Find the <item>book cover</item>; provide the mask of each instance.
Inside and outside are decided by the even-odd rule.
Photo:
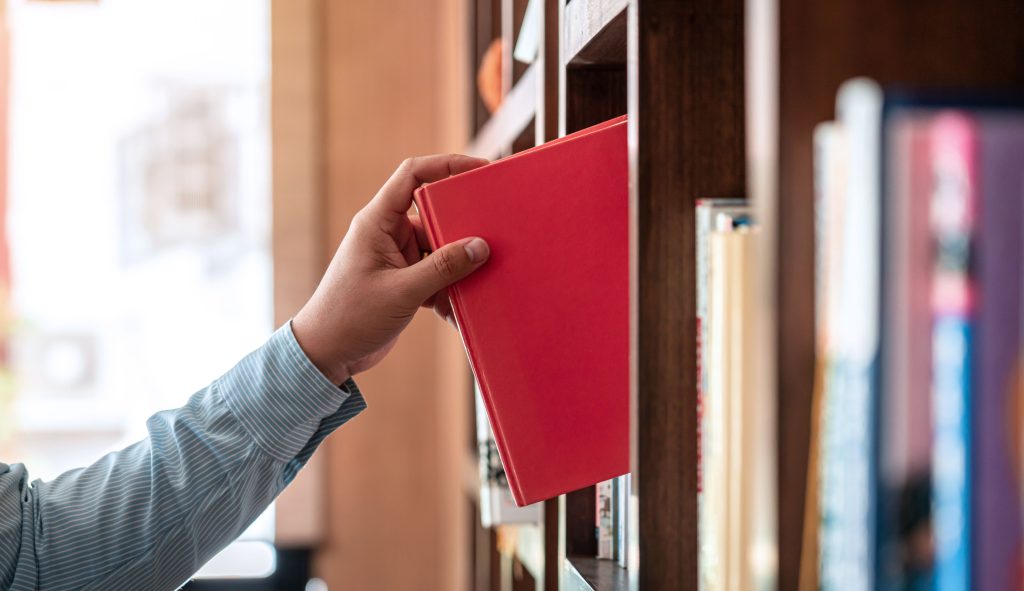
[[[628,176],[625,118],[620,118],[483,167],[419,188],[414,197],[433,248],[471,235],[486,238],[492,251],[487,265],[449,290],[455,316],[481,391],[509,483],[518,504],[529,504],[624,474],[629,468]]]
[[[480,488],[479,501],[480,520],[482,526],[488,528],[499,525],[510,524],[537,524],[543,520],[543,503],[536,503],[521,507],[516,505],[509,488],[505,472],[500,460],[496,444],[490,428],[478,386],[474,388]]]

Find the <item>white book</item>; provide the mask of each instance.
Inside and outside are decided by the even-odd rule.
[[[628,558],[629,510],[631,483],[631,475],[627,474],[617,478],[616,495],[616,516],[617,520],[616,529],[616,557],[620,566],[624,568],[628,567]]]
[[[597,483],[596,488],[596,514],[597,558],[615,560],[615,506],[614,479]]]
[[[825,408],[822,486],[821,588],[826,591],[866,591],[874,587],[874,511],[872,441],[872,419],[879,343],[880,269],[880,163],[882,91],[874,81],[861,78],[845,82],[840,88],[837,99],[837,120],[842,127],[845,140],[845,169],[839,189],[843,196],[841,210],[831,213],[841,220],[834,308],[829,302],[828,341],[827,403]]]

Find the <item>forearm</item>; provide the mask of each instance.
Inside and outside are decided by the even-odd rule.
[[[339,389],[316,370],[297,345],[288,326],[283,328],[266,344],[204,390],[195,394],[184,408],[155,414],[148,422],[149,438],[85,468],[68,472],[51,482],[26,485],[23,471],[18,467],[0,478],[20,479],[20,543],[13,580],[14,588],[65,589],[95,588],[173,589],[185,582],[200,566],[243,531],[295,475],[325,436],[366,406],[352,382]],[[0,556],[0,576],[4,571],[5,556]]]

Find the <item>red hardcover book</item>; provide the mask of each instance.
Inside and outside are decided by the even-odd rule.
[[[488,241],[492,256],[483,268],[450,289],[453,310],[481,391],[513,496],[521,506],[616,477],[629,471],[628,177],[626,120],[622,117],[416,190],[415,200],[433,249],[468,236],[479,236]]]

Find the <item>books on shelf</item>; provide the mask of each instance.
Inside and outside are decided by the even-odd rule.
[[[492,253],[487,265],[449,289],[453,310],[477,380],[509,485],[517,504],[526,505],[627,473],[629,469],[629,353],[628,184],[626,119],[621,117],[473,170],[418,188],[414,197],[432,248],[469,236],[481,236],[489,242]]]
[[[758,471],[751,468],[760,460],[761,453],[772,446],[771,434],[764,429],[765,401],[759,397],[755,382],[755,356],[753,332],[755,308],[755,264],[760,232],[752,220],[749,208],[739,200],[701,200],[697,207],[697,286],[700,450],[699,523],[699,586],[705,591],[759,588],[758,563],[761,538],[758,497],[764,494]]]
[[[629,493],[631,485],[630,474],[596,484],[596,498],[595,533],[597,540],[597,558],[616,561],[621,568],[628,568],[628,535]]]
[[[817,395],[822,406],[820,520],[820,584],[826,590],[895,589],[1013,589],[1024,585],[1024,549],[1022,435],[1024,428],[1024,391],[1020,380],[1024,279],[1024,102],[977,97],[945,97],[886,92],[870,81],[855,80],[841,87],[837,121],[820,126],[816,135],[817,257],[819,366],[825,369]]]

